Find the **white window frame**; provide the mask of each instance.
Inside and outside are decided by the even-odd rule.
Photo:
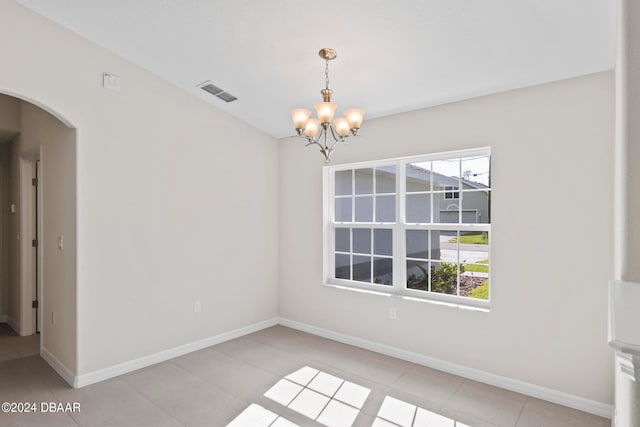
[[[406,164],[411,163],[442,160],[454,158],[465,158],[492,154],[489,146],[477,149],[453,151],[433,154],[327,166],[323,167],[323,284],[327,286],[364,291],[369,293],[450,304],[456,306],[486,309],[490,308],[491,286],[488,300],[410,289],[406,288],[406,230],[422,230],[457,231],[458,238],[461,232],[472,231],[489,232],[488,254],[491,260],[491,224],[445,223],[406,223]],[[392,165],[396,165],[396,180],[395,197],[396,221],[392,223],[386,222],[336,222],[334,218],[335,214],[335,171],[370,168]],[[384,228],[393,230],[393,282],[391,286],[335,278],[335,227],[364,228]],[[489,280],[491,280],[491,261],[489,265]],[[431,188],[432,194],[442,193]],[[491,193],[491,186],[487,190]],[[351,194],[355,193],[354,187]],[[458,245],[458,255],[460,250]]]

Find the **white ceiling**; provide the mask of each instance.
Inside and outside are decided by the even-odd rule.
[[[321,99],[319,91],[324,87],[324,63],[316,54],[321,47],[337,49],[338,58],[330,63],[331,88],[340,113],[351,106],[367,110],[367,119],[491,93],[612,69],[614,65],[616,1],[612,0],[273,0],[17,0],[32,9],[264,131],[278,138],[294,134],[288,110],[297,107],[310,108]],[[208,79],[240,99],[229,105],[195,86]],[[121,76],[123,89],[127,84],[127,75]]]

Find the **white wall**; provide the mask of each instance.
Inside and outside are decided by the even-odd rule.
[[[13,132],[19,132],[20,126],[20,100],[9,96],[0,95],[0,131]]]
[[[0,0],[0,48],[7,59],[0,74],[0,92],[14,94],[48,108],[77,129],[77,361],[60,359],[72,373],[82,374],[268,319],[277,315],[278,180],[278,158],[277,141],[240,121],[9,0]],[[107,91],[100,86],[103,70],[122,77],[122,91]],[[193,309],[195,299],[202,300],[202,313],[195,315]],[[64,301],[61,309],[72,308],[73,301]]]
[[[337,148],[332,161],[336,164],[487,146],[492,146],[492,248],[491,313],[486,313],[322,287],[322,157],[299,140],[284,139],[280,147],[280,314],[286,318],[605,403],[613,402],[612,354],[607,345],[607,282],[612,275],[613,73],[606,72],[364,122],[361,138]],[[388,320],[388,307],[397,307],[397,320]]]

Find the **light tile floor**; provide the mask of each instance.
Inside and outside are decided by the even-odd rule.
[[[40,354],[39,353],[39,341],[40,335],[37,334],[29,336],[21,337],[6,323],[0,323],[0,362],[13,359]]]
[[[609,420],[400,360],[283,327],[277,326],[81,389],[71,389],[38,355],[16,358],[0,362],[0,402],[35,402],[40,410],[41,402],[80,403],[80,413],[60,413],[0,414],[1,426],[239,426],[290,426],[294,425],[371,426],[481,427],[485,426],[550,427],[604,427],[610,425]],[[5,337],[1,337],[0,346],[5,346]]]

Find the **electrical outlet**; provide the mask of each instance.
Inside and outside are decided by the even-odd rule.
[[[51,323],[54,324],[55,324],[55,312],[51,312]]]
[[[394,320],[397,319],[397,311],[395,307],[390,307],[389,310],[389,318]]]
[[[194,312],[196,313],[200,313],[201,311],[201,302],[200,300],[196,300],[194,304]]]

